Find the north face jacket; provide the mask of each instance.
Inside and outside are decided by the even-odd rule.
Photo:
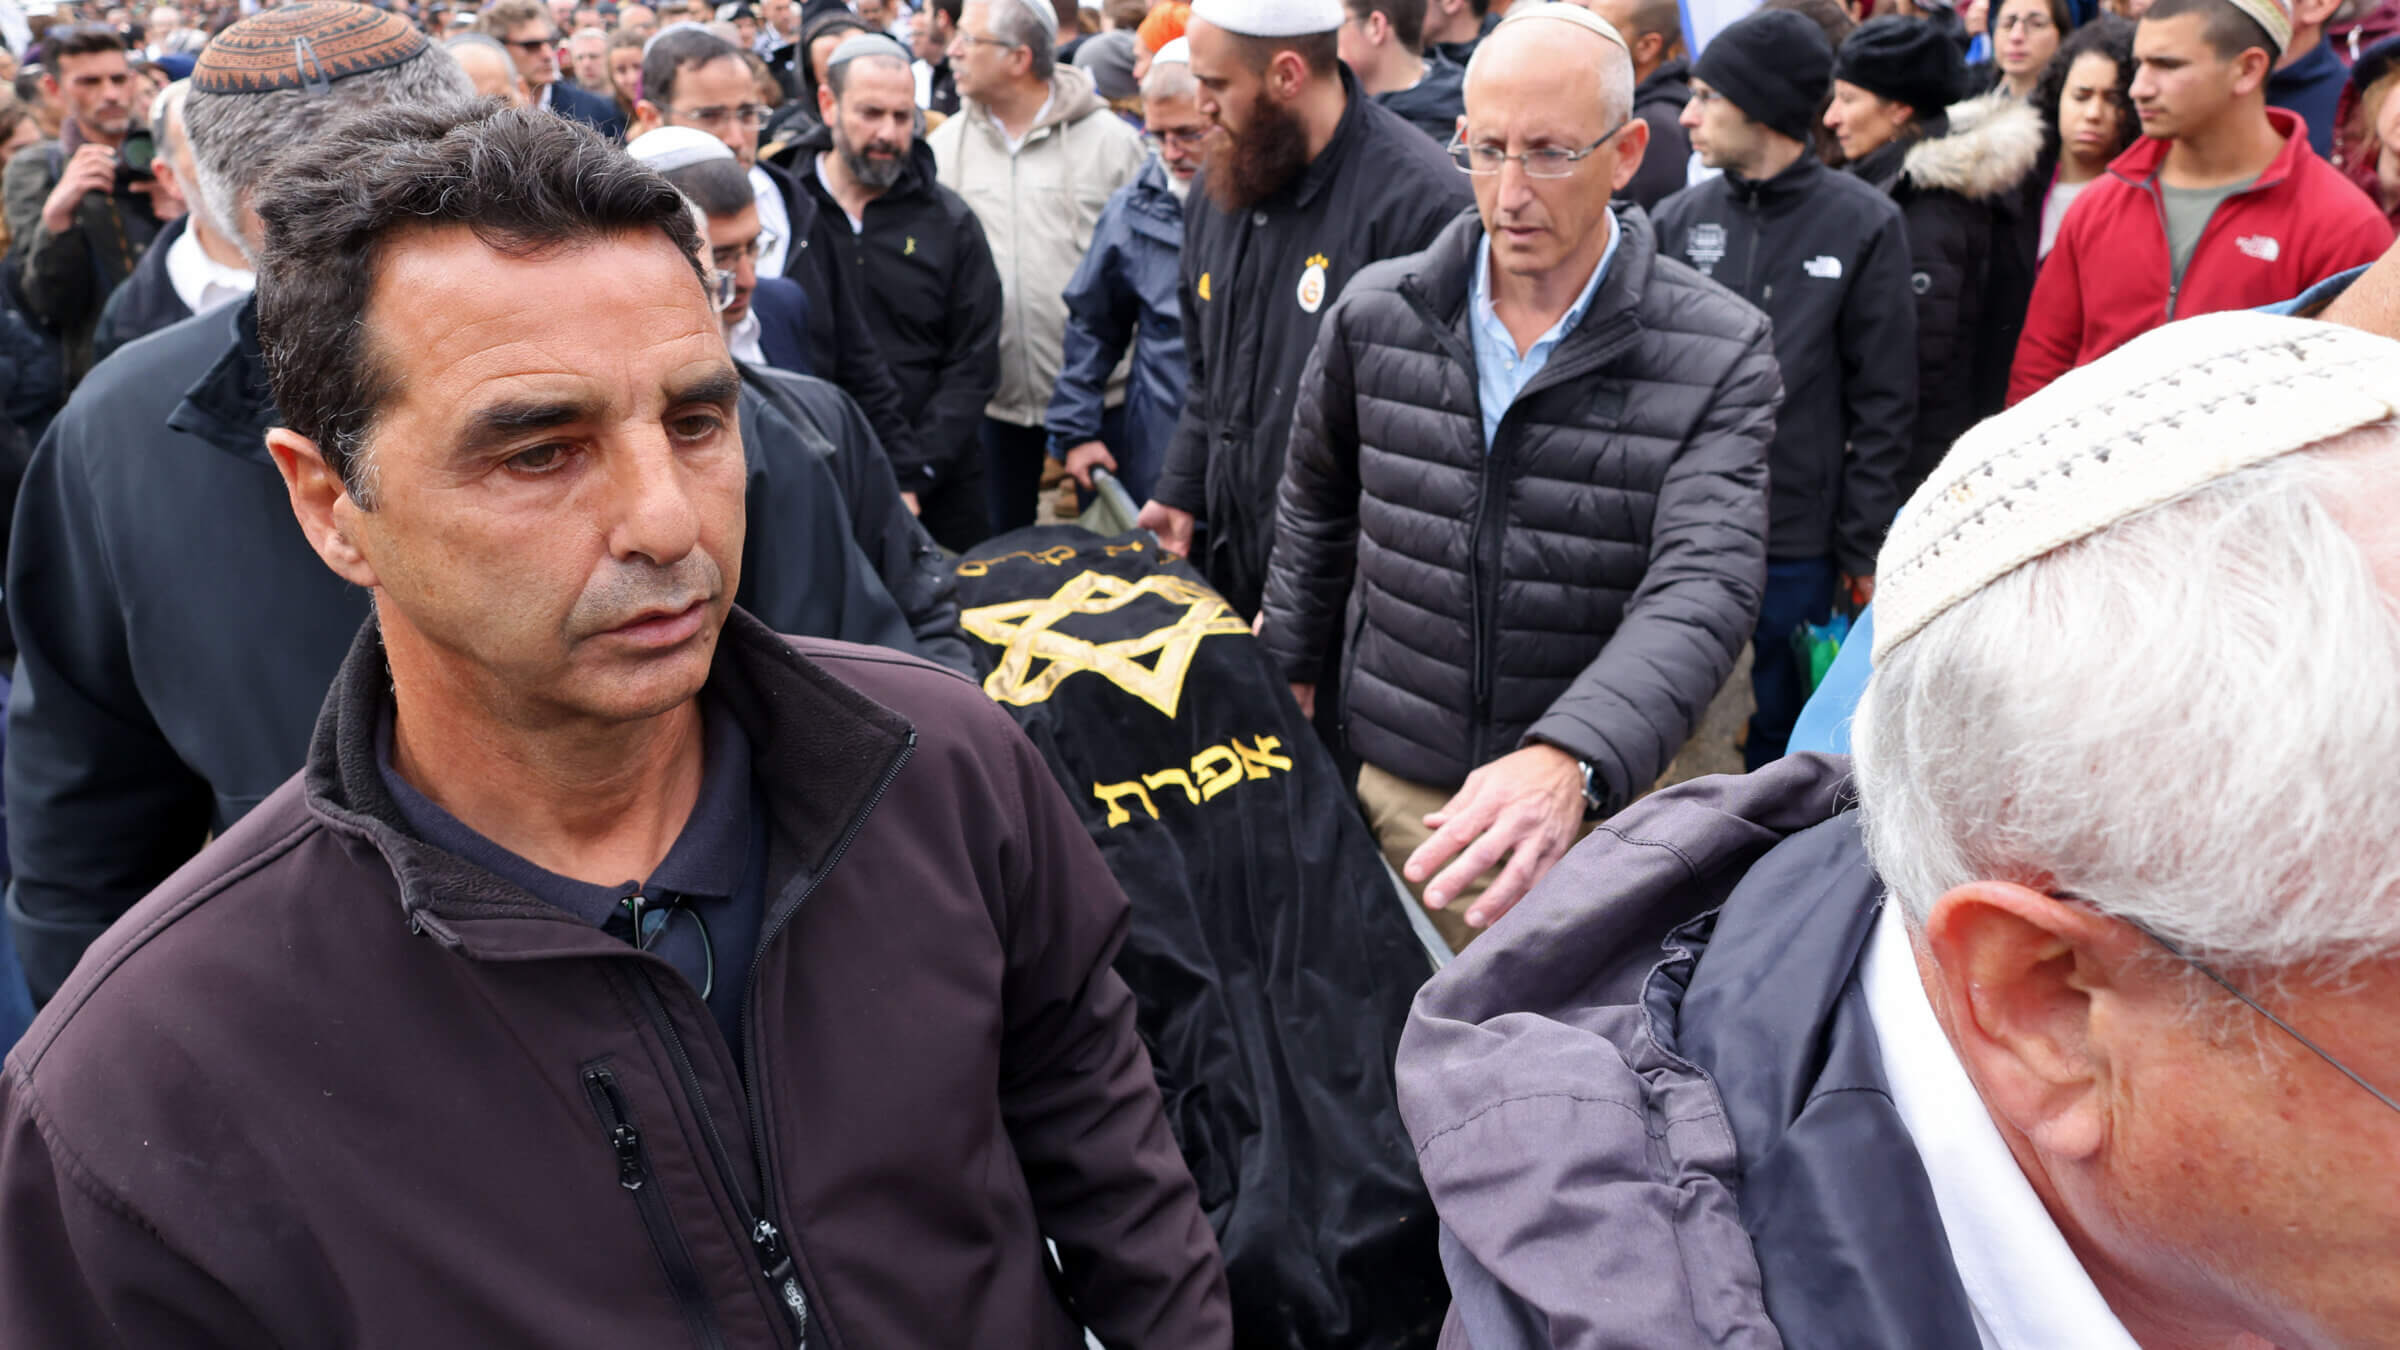
[[[1759,182],[1728,173],[1693,186],[1662,202],[1654,225],[1660,254],[1689,264],[1768,314],[1784,393],[1770,452],[1770,559],[1832,559],[1848,575],[1868,575],[1901,499],[1897,485],[1916,419],[1916,327],[1905,226],[1899,208],[1888,196],[1804,153],[1780,175]]]
[[[876,351],[896,382],[920,460],[894,465],[912,491],[928,491],[947,483],[966,456],[980,456],[980,418],[999,381],[1003,288],[980,222],[959,195],[938,183],[933,155],[923,140],[914,141],[898,182],[866,205],[857,231],[820,181],[815,156],[833,148],[831,129],[820,126],[799,141],[792,177],[815,206],[815,220],[803,247],[825,254],[814,265],[843,270],[867,302],[862,306]]]
[[[11,694],[5,775],[13,881],[6,906],[36,998],[47,999],[100,931],[288,778],[303,762],[316,709],[371,605],[368,595],[330,573],[304,539],[262,435],[277,420],[257,344],[253,300],[202,315],[124,348],[95,370],[51,427],[24,478],[10,541],[5,593],[21,656]],[[917,650],[907,620],[852,539],[846,505],[820,459],[754,391],[741,400],[741,427],[751,460],[740,603],[782,630]]]
[[[1748,776],[1704,778],[1656,793],[1594,831],[1481,939],[1421,989],[1397,1058],[1400,1103],[1438,1211],[1453,1305],[1442,1350],[1971,1350],[1980,1341],[1923,1165],[1894,1104],[1857,975],[1882,895],[1845,802],[1847,761],[1796,754]]]
[[[14,1349],[508,1347],[943,1350],[975,1345],[1077,1350],[1088,1324],[1108,1346],[1231,1350],[1222,1272],[1112,960],[1127,928],[1127,903],[1045,765],[1006,715],[959,675],[882,650],[781,638],[737,610],[725,627],[706,693],[746,731],[770,826],[764,923],[748,973],[739,1057],[694,987],[665,961],[413,836],[379,769],[375,741],[392,697],[379,633],[365,625],[325,700],[303,770],[156,891],[100,944],[9,1057],[0,1081],[0,1342]]]
[[[1918,407],[1909,452],[1898,482],[1903,502],[1930,473],[1960,434],[2000,407],[1987,404],[1986,344],[2003,344],[2020,326],[2016,314],[1996,314],[1991,295],[1994,257],[2011,242],[2018,190],[2040,156],[2044,131],[2040,116],[2031,105],[2002,91],[1954,105],[1941,117],[1927,119],[1921,136],[1891,142],[1847,166],[1849,171],[1891,195],[1902,208],[1911,255],[1910,285],[1917,308]]]
[[[971,100],[926,138],[937,162],[940,182],[963,198],[980,220],[1003,285],[1004,307],[1000,333],[1000,377],[985,415],[1021,427],[1041,426],[1061,368],[1066,311],[1062,295],[1089,246],[1099,217],[1112,195],[1136,177],[1149,155],[1141,136],[1101,101],[1087,72],[1062,64],[1053,74],[1051,101],[1014,151],[990,111]],[[1112,399],[1123,399],[1122,372],[1111,389]]]
[[[1266,575],[1286,445],[1302,380],[1324,316],[1356,274],[1371,263],[1420,252],[1472,201],[1472,188],[1447,155],[1404,119],[1367,97],[1344,65],[1345,113],[1325,148],[1295,179],[1246,212],[1227,212],[1206,199],[1206,172],[1187,203],[1180,297],[1191,387],[1154,494],[1155,500],[1193,514],[1207,528],[1193,559],[1216,589],[1244,615],[1256,613]]]
[[[1332,309],[1305,377],[1283,482],[1261,639],[1290,680],[1312,683],[1336,644],[1343,646],[1340,689],[1348,746],[1365,761],[1416,783],[1452,787],[1485,762],[1537,740],[1591,762],[1605,803],[1612,807],[1649,788],[1690,735],[1755,625],[1765,582],[1768,456],[1780,386],[1765,316],[1676,261],[1659,259],[1639,208],[1619,207],[1619,248],[1584,317],[1505,413],[1487,453],[1472,337],[1471,281],[1486,238],[1478,215],[1465,213],[1425,252],[1368,268]]]
[[[2285,147],[2253,186],[2221,203],[2201,233],[2179,287],[2174,282],[2157,180],[2170,146],[2157,138],[2138,139],[2074,202],[2038,277],[2009,383],[2011,404],[2172,318],[2224,310],[2252,308],[2288,299],[2336,272],[2375,261],[2393,241],[2393,227],[2369,198],[2311,150],[2299,117],[2272,107],[2265,113]]]
[[[1137,502],[1148,498],[1186,397],[1188,374],[1177,289],[1184,230],[1184,204],[1170,189],[1164,164],[1154,158],[1136,179],[1112,198],[1095,228],[1090,248],[1063,293],[1068,312],[1060,377],[1046,413],[1050,456],[1061,459],[1076,445],[1100,439],[1109,383],[1131,347],[1131,367],[1125,402],[1125,445],[1112,448],[1118,475]]]

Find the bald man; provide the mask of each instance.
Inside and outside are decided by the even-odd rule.
[[[1509,908],[1597,818],[1651,787],[1728,675],[1757,615],[1764,581],[1768,443],[1782,392],[1765,317],[1680,262],[1658,256],[1641,209],[1609,204],[1643,163],[1649,128],[1632,114],[1633,66],[1613,26],[1573,4],[1519,4],[1482,44],[1468,67],[1459,155],[1477,202],[1425,251],[1359,277],[1329,313],[1300,386],[1263,606],[1262,638],[1307,708],[1326,653],[1354,621],[1343,699],[1350,748],[1362,759],[1358,795],[1386,853],[1457,949]]]

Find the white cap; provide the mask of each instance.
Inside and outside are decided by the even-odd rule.
[[[2022,565],[2231,474],[2400,414],[2400,342],[2321,322],[2247,312],[2226,312],[2172,322],[2077,370],[1963,435],[1895,522],[1877,563],[1875,657],[1879,660],[1947,610]]]
[[[1162,46],[1152,59],[1152,67],[1163,64],[1178,64],[1189,65],[1189,45],[1188,38],[1179,36]]]
[[[663,174],[711,160],[735,160],[734,152],[716,137],[693,128],[677,126],[660,126],[636,138],[628,144],[627,153],[634,159]]]
[[[1275,38],[1320,34],[1337,30],[1347,18],[1342,0],[1194,0],[1190,18],[1205,21],[1232,34],[1254,37]]]
[[[1565,22],[1591,32],[1629,52],[1629,45],[1619,30],[1607,20],[1579,3],[1520,3],[1512,6],[1499,26],[1535,21]]]

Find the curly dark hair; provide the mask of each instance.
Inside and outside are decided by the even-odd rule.
[[[493,100],[422,108],[382,106],[362,110],[302,148],[279,157],[255,198],[264,233],[257,274],[258,335],[275,399],[290,429],[315,441],[362,509],[374,507],[361,459],[375,417],[393,392],[390,372],[364,321],[383,253],[397,235],[429,227],[463,224],[494,250],[520,256],[610,236],[657,230],[674,243],[705,285],[699,231],[681,195],[668,182],[581,123],[538,108],[515,109]]]
[[[2113,160],[2140,134],[2129,91],[2137,71],[2132,49],[2137,23],[2112,14],[2102,14],[2069,33],[2042,73],[2033,99],[2044,123],[2044,162],[2055,164],[2063,150],[2058,114],[2069,71],[2079,57],[2093,53],[2115,62],[2117,77],[2113,97],[2120,114],[2118,138],[2106,157]]]

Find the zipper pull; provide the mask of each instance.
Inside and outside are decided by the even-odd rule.
[[[756,1221],[751,1237],[769,1284],[773,1286],[793,1324],[800,1347],[805,1350],[808,1338],[809,1312],[805,1294],[796,1277],[794,1265],[775,1225],[764,1217]]]
[[[619,1177],[620,1185],[629,1192],[639,1191],[644,1184],[645,1178],[640,1158],[640,1137],[638,1131],[630,1124],[619,1124],[611,1129],[610,1138],[619,1163],[620,1170]]]

